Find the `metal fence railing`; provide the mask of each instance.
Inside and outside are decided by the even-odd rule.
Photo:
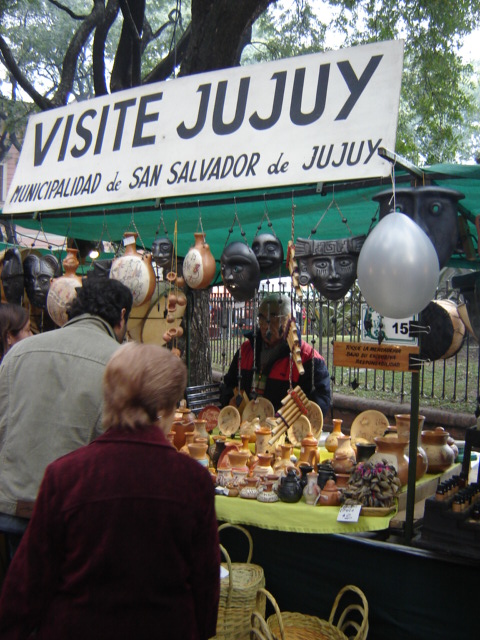
[[[292,292],[296,317],[297,326],[301,331],[303,340],[308,341],[325,359],[332,381],[332,388],[334,392],[392,401],[397,403],[410,401],[410,373],[403,373],[370,369],[357,369],[333,366],[333,341],[361,340],[361,306],[364,302],[358,288],[353,288],[342,301],[333,302],[324,298],[314,289],[305,290],[301,300]],[[480,394],[480,352],[478,343],[466,330],[460,348],[453,356],[428,362],[421,367],[420,384],[420,396],[423,405],[473,413],[477,406],[477,400]],[[280,290],[284,291],[287,285],[281,280],[277,283],[268,282],[259,292],[259,300],[242,303],[235,302],[222,288],[213,288],[210,298],[211,321],[210,328],[212,367],[218,372],[225,373],[236,351],[245,338],[245,334],[255,327],[258,304],[265,293]]]

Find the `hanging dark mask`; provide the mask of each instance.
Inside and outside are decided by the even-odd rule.
[[[10,303],[21,305],[24,293],[24,271],[20,251],[16,248],[9,248],[5,253],[1,276],[3,288],[6,300]]]
[[[295,245],[295,257],[298,263],[299,271],[299,282],[302,287],[310,284],[329,300],[338,300],[344,297],[355,282],[357,271],[358,256],[365,240],[365,235],[331,240],[317,240],[297,238]]]
[[[167,237],[156,238],[152,245],[152,258],[156,265],[163,268],[170,267],[172,266],[173,252],[173,244],[171,240]]]
[[[272,234],[264,233],[256,236],[252,243],[252,249],[257,259],[262,274],[269,275],[278,272],[282,264],[284,257],[283,246],[277,237]]]
[[[425,187],[408,188],[384,191],[371,198],[380,205],[379,219],[383,218],[394,210],[410,217],[427,235],[435,248],[439,261],[440,268],[445,267],[457,245],[459,237],[459,231],[457,218],[458,200],[465,198],[464,194],[451,189],[434,186],[423,186]]]
[[[235,300],[242,302],[253,299],[260,283],[260,268],[256,257],[252,249],[243,242],[237,241],[226,246],[222,254],[220,262],[222,279],[225,286]]]
[[[60,264],[56,257],[51,254],[40,256],[31,254],[25,258],[23,263],[24,271],[25,288],[28,298],[32,305],[40,309],[46,309],[46,300],[52,278],[57,277],[61,275],[61,269]]]

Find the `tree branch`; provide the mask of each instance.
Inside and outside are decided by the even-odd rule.
[[[49,110],[54,106],[52,102],[40,94],[29,81],[20,69],[16,62],[8,45],[0,34],[0,50],[3,56],[6,66],[11,74],[22,88],[32,99],[41,110]]]
[[[105,75],[105,44],[109,31],[113,24],[118,14],[119,8],[119,0],[109,0],[104,15],[103,22],[96,27],[92,50],[93,79],[95,96],[106,95],[108,94]]]
[[[94,6],[89,16],[84,19],[72,38],[65,54],[62,70],[61,81],[54,95],[52,102],[55,106],[66,105],[68,97],[72,91],[76,68],[80,52],[87,41],[91,33],[98,25],[102,23],[105,9],[103,0],[94,0]]]

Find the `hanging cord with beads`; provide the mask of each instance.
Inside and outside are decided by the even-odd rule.
[[[224,246],[224,251],[228,243],[230,237],[234,230],[235,221],[238,224],[240,231],[242,237],[245,243],[248,247],[248,243],[246,239],[246,233],[243,229],[240,222],[237,211],[237,207],[236,198],[234,198],[234,215],[232,223],[229,229],[228,234]]]
[[[253,356],[252,377],[251,394],[251,398],[255,400],[257,397],[256,385],[257,379],[257,369],[258,371],[257,362],[257,327],[255,326],[253,333]],[[258,290],[255,290],[255,294],[253,300],[253,318],[258,318]]]
[[[160,227],[162,224],[165,236],[168,238],[169,233],[165,223],[164,218],[163,212],[162,203],[159,203],[160,212],[161,212],[160,218],[155,232],[155,236],[156,238],[159,234]]]
[[[132,213],[129,225],[124,233],[129,233],[132,228],[137,235],[137,237],[141,245],[143,252],[146,253],[146,248],[144,244],[140,233],[136,225],[134,215],[134,209],[132,206]],[[117,251],[114,257],[117,257],[120,251],[120,247],[125,245],[121,242],[118,246]]]
[[[347,228],[351,236],[353,236],[353,233],[348,224],[348,221],[343,214],[336,200],[335,195],[335,188],[333,185],[332,190],[332,199],[322,215],[320,219],[315,226],[310,232],[309,239],[310,239],[312,235],[315,235],[319,226],[323,220],[328,211],[334,206],[339,214],[342,222]]]

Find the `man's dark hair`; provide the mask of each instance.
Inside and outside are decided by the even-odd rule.
[[[84,278],[82,286],[76,289],[77,295],[70,304],[67,310],[67,315],[69,319],[73,318],[86,313],[99,316],[113,327],[117,325],[121,319],[121,310],[125,307],[125,322],[127,321],[133,304],[133,297],[130,289],[118,280],[107,278]]]

